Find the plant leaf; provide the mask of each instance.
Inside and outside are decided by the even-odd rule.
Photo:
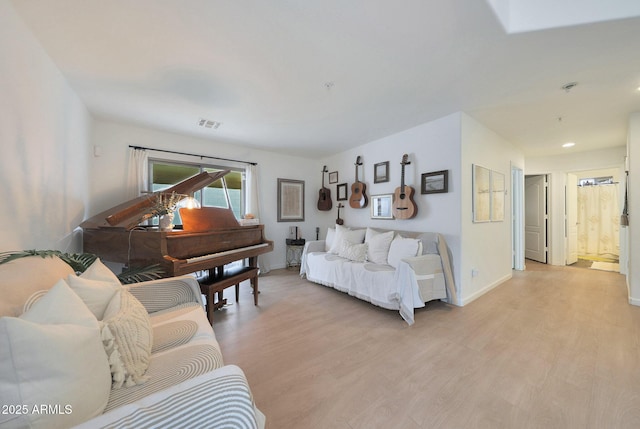
[[[165,273],[163,269],[157,264],[149,266],[143,267],[133,267],[123,271],[118,276],[119,280],[124,284],[129,284],[158,279],[164,277]]]

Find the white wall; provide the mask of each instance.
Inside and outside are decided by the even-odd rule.
[[[460,112],[360,146],[337,154],[323,161],[329,171],[339,171],[339,183],[348,183],[348,196],[351,196],[351,186],[355,179],[355,162],[358,155],[362,156],[364,166],[359,168],[359,179],[367,185],[366,192],[368,196],[379,194],[392,193],[400,186],[401,176],[401,161],[404,153],[408,154],[411,164],[405,167],[405,184],[413,187],[415,191],[414,197],[418,210],[416,218],[404,220],[390,220],[370,219],[370,206],[364,209],[355,209],[350,207],[347,201],[343,201],[345,208],[340,211],[346,226],[369,227],[410,231],[438,232],[443,234],[452,252],[455,278],[457,283],[460,275],[460,196],[462,185],[460,179]],[[448,193],[421,195],[421,173],[449,170]],[[390,182],[374,184],[374,164],[389,161]],[[322,237],[326,232],[326,227],[334,224],[337,214],[336,185],[332,184],[330,188],[334,202],[334,209],[329,213],[322,215]]]
[[[240,160],[258,163],[260,181],[261,203],[260,221],[265,225],[266,238],[274,241],[274,251],[264,256],[265,261],[271,269],[285,267],[285,239],[289,237],[289,226],[297,226],[301,229],[303,237],[308,239],[315,238],[315,227],[326,223],[316,208],[318,194],[321,178],[321,161],[290,156],[233,145],[217,143],[213,141],[103,120],[96,120],[93,128],[92,143],[100,147],[103,156],[90,158],[91,195],[91,216],[127,200],[125,183],[128,161],[128,146],[132,145]],[[277,222],[277,178],[305,180],[305,223]],[[200,158],[191,158],[157,152],[150,152],[150,157],[177,160],[187,160],[200,162]]]
[[[466,114],[461,114],[461,181],[463,185],[461,195],[461,221],[462,239],[461,246],[464,250],[461,255],[460,266],[463,304],[470,302],[510,278],[512,274],[512,252],[511,167],[513,166],[524,169],[524,156],[521,151],[507,141]],[[507,191],[505,198],[505,219],[501,222],[474,223],[472,211],[472,169],[473,163],[504,174]],[[471,272],[476,272],[475,277]]]
[[[0,113],[0,138],[2,153],[0,160],[0,200],[4,203],[0,214],[0,251],[30,249],[58,249],[72,252],[80,250],[81,240],[73,231],[84,217],[88,196],[87,149],[89,145],[91,118],[83,104],[67,83],[57,68],[19,18],[8,1],[0,0]]]
[[[510,186],[511,164],[524,169],[524,158],[520,150],[464,113],[459,112],[338,154],[325,160],[329,171],[339,171],[339,183],[348,183],[349,190],[355,178],[354,162],[359,154],[364,158],[364,170],[360,169],[360,179],[366,183],[368,195],[391,193],[400,185],[401,168],[400,163],[403,154],[407,153],[411,162],[406,168],[405,181],[416,190],[415,200],[418,207],[418,216],[409,220],[371,220],[369,209],[344,208],[343,217],[346,225],[361,227],[368,226],[390,229],[414,231],[431,231],[443,233],[451,250],[455,276],[459,297],[458,305],[464,305],[511,277],[512,254]],[[508,187],[508,193],[505,197],[505,222],[472,224],[472,167],[474,163],[502,172]],[[449,193],[420,195],[420,177],[422,173],[449,169]],[[390,160],[390,182],[373,184],[373,164]],[[327,221],[330,226],[335,220],[335,208]],[[479,272],[476,277],[471,276],[472,268]],[[336,192],[335,185],[331,185],[332,194]]]
[[[600,172],[604,169],[617,171],[616,177],[618,181],[622,181],[624,176],[623,164],[627,149],[623,146],[600,150],[574,153],[570,152],[566,154],[546,157],[540,157],[526,158],[526,164],[525,175],[548,174],[550,177],[550,193],[549,210],[550,224],[548,233],[549,239],[549,264],[554,265],[565,265],[565,242],[564,219],[566,173],[572,173],[580,175]]]

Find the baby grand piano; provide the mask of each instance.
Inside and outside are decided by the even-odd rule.
[[[176,276],[200,271],[211,270],[211,277],[221,275],[224,265],[240,260],[249,259],[249,267],[257,271],[257,255],[273,251],[273,242],[265,239],[263,225],[240,226],[230,208],[204,207],[200,209],[179,209],[183,222],[183,230],[175,229],[171,231],[160,231],[158,227],[146,226],[140,224],[153,216],[153,207],[159,192],[169,195],[173,192],[177,194],[189,195],[211,184],[227,174],[229,170],[211,173],[203,172],[165,190],[139,197],[103,212],[81,223],[83,230],[83,246],[85,252],[97,254],[103,260],[125,264],[130,267],[142,267],[157,264],[161,266],[167,276]]]

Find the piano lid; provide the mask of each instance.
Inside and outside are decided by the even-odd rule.
[[[185,180],[167,189],[138,197],[109,209],[94,216],[84,221],[80,225],[83,229],[98,228],[120,228],[129,230],[137,226],[142,222],[153,217],[153,208],[158,194],[171,195],[173,191],[177,194],[189,195],[213,183],[228,174],[231,170],[224,170],[216,172],[203,172]]]

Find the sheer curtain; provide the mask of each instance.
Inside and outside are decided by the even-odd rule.
[[[148,191],[148,155],[147,151],[143,149],[129,148],[129,162],[127,180],[126,186],[128,199],[132,199],[142,195],[142,192]]]
[[[259,188],[258,166],[249,164],[246,169],[246,213],[250,213],[254,215],[255,218],[260,219],[260,210],[261,202]],[[269,273],[270,268],[262,255],[258,255],[258,266],[260,270],[260,273]]]
[[[584,186],[578,187],[578,254],[587,256],[614,257],[619,257],[619,231],[620,217],[618,193],[618,184],[603,184],[605,185]]]

